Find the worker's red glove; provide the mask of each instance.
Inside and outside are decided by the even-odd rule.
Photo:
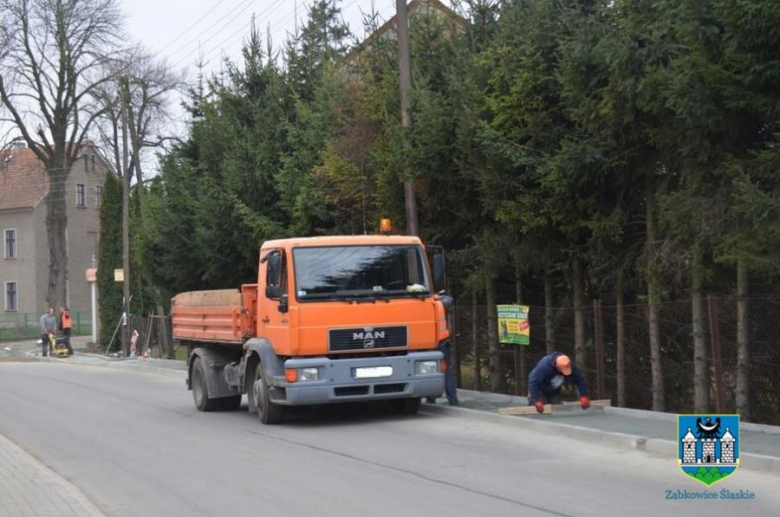
[[[538,412],[539,413],[543,413],[544,409],[544,405],[543,402],[539,401],[538,400],[535,404],[535,407]]]
[[[590,405],[590,400],[588,396],[584,396],[580,397],[580,403],[583,410],[588,408]]]

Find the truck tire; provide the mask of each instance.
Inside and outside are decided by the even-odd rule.
[[[218,399],[221,411],[235,411],[239,409],[241,404],[241,395],[225,397]]]
[[[265,377],[264,369],[260,363],[257,363],[252,377],[253,381],[251,387],[251,401],[255,408],[262,423],[268,425],[272,425],[281,422],[284,418],[284,408],[274,403],[270,400],[270,394]]]
[[[394,412],[398,414],[407,415],[413,415],[418,413],[421,403],[421,398],[417,397],[418,398],[412,398],[398,399],[392,400],[392,404]]]
[[[192,367],[192,388],[194,401],[198,410],[206,412],[213,411],[219,408],[220,404],[218,399],[209,398],[206,382],[206,378],[200,357],[195,357]]]

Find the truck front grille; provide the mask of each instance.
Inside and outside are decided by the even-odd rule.
[[[331,329],[329,332],[329,350],[333,352],[356,350],[367,350],[391,348],[405,348],[408,344],[408,328],[405,326],[397,326],[393,327],[374,327],[339,329]]]

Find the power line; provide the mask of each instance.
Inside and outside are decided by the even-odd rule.
[[[214,38],[218,34],[228,26],[256,1],[254,0],[242,0],[233,10],[228,12],[216,21],[208,28],[197,35],[192,39],[169,54],[169,57],[173,57],[181,52],[197,41],[198,41],[200,45],[199,39],[209,33],[230,15],[235,14],[228,22],[218,28],[206,41],[207,42]],[[188,58],[192,53],[192,50],[186,54],[184,59]],[[173,66],[178,66],[180,61]]]
[[[216,4],[182,32],[172,40],[166,44],[162,48],[164,49],[169,47],[187,33],[204,19],[222,4],[226,0],[219,0]]]
[[[245,35],[244,31],[253,24],[251,19],[250,21],[219,44],[202,54],[204,57],[209,55],[216,51],[221,50],[225,47],[233,44],[241,39]],[[279,6],[283,5],[284,0],[279,0],[260,13],[257,17],[257,19],[267,14],[271,14],[277,10]],[[275,27],[289,17],[289,13],[286,15],[275,24]],[[212,59],[208,59],[204,64],[208,64]]]
[[[251,2],[243,8],[232,18],[216,32],[203,42],[199,42],[199,46],[195,49],[176,62],[173,66],[178,67],[182,63],[190,58],[197,53],[201,52],[202,46],[211,41],[244,12],[247,8],[251,6]],[[241,27],[238,32],[242,31],[252,23],[250,18],[250,22]],[[232,38],[236,33],[234,32],[228,39]],[[253,4],[254,0],[252,0]]]
[[[284,26],[291,18],[292,16],[296,16],[297,10],[294,5],[294,8],[276,22],[266,31],[266,36],[270,35],[272,40],[273,41],[277,40],[278,37],[288,31],[288,27]],[[228,47],[240,40],[240,37],[244,35],[239,33],[239,38],[234,38],[235,34],[225,41],[231,40],[224,46],[224,42],[203,55],[206,56],[210,54],[215,50],[222,49],[223,46]],[[340,9],[343,18],[344,12],[356,4],[359,0],[353,0]],[[250,24],[247,24],[239,30],[241,31],[245,30]],[[213,58],[205,61],[204,65],[212,61]],[[227,52],[224,53],[230,55],[233,52]],[[389,9],[393,9],[392,5]]]

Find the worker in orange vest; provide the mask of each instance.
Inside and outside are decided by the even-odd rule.
[[[65,338],[65,342],[69,355],[73,355],[73,350],[70,341],[71,336],[72,332],[72,319],[70,315],[67,307],[60,307],[60,327],[62,331]]]

